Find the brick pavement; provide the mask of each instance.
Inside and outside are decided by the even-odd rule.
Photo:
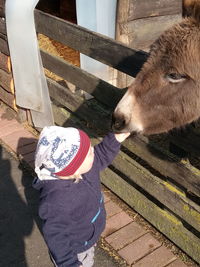
[[[105,193],[105,205],[107,213],[107,220],[106,227],[102,235],[102,236],[106,241],[118,254],[121,258],[125,260],[128,266],[139,267],[184,267],[188,266],[179,259],[167,248],[153,237],[153,235],[144,229],[137,223],[111,199],[109,195]],[[34,153],[37,141],[37,137],[31,133],[13,118],[7,120],[6,115],[2,109],[0,109],[0,139],[15,153],[33,168],[34,164]]]

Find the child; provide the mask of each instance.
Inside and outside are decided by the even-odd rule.
[[[81,130],[72,127],[66,128],[55,126],[52,126],[43,128],[38,143],[35,158],[35,170],[38,177],[33,181],[33,186],[40,191],[40,199],[39,214],[43,222],[43,234],[55,266],[62,267],[90,267],[93,265],[94,247],[105,227],[106,217],[101,187],[99,172],[108,166],[113,160],[120,148],[120,143],[128,137],[130,133],[116,134],[110,133],[97,145],[93,148],[86,133]]]

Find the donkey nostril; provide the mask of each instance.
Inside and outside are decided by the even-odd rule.
[[[126,124],[126,122],[124,116],[117,117],[113,116],[112,121],[113,124],[112,125],[113,130],[115,131],[119,131],[125,128]]]
[[[115,127],[119,129],[122,129],[125,125],[125,120],[116,120],[115,123]]]

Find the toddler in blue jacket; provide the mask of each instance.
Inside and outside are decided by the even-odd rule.
[[[105,227],[106,217],[103,198],[101,191],[100,171],[106,168],[113,160],[119,151],[120,147],[120,142],[124,141],[129,135],[129,133],[116,134],[110,133],[96,146],[92,147],[88,135],[81,130],[71,127],[66,128],[57,126],[50,126],[43,129],[40,135],[35,156],[35,171],[38,177],[33,181],[33,187],[40,191],[40,196],[39,215],[43,222],[43,234],[51,256],[55,266],[62,267],[92,267],[94,260],[94,247]]]

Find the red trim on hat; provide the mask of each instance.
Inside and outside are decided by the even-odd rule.
[[[58,172],[54,173],[55,174],[58,176],[69,176],[74,174],[79,167],[80,167],[87,155],[91,144],[90,140],[87,134],[81,130],[77,130],[79,131],[80,139],[80,145],[79,149],[77,153],[71,162],[62,170]]]

